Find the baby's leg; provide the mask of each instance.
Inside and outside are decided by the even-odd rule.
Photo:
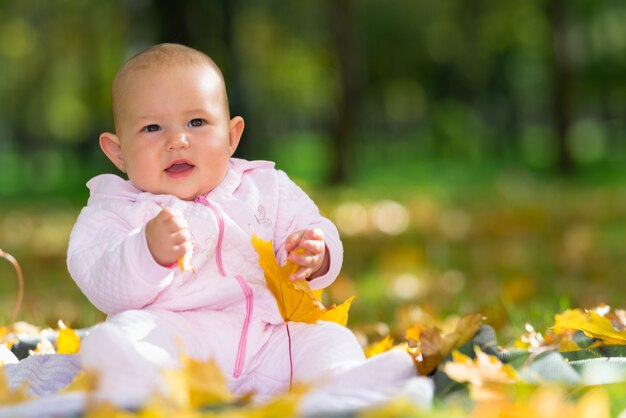
[[[433,392],[432,383],[427,378],[418,377],[416,367],[410,355],[402,350],[394,350],[366,359],[361,348],[352,332],[346,328],[327,322],[312,325],[297,323],[289,323],[291,339],[291,363],[293,367],[293,384],[310,386],[299,406],[299,411],[305,415],[330,415],[359,409],[384,402],[400,394],[406,396],[418,405],[425,406],[430,404]],[[249,386],[245,389],[256,391],[260,401],[269,395],[287,391],[289,387],[290,360],[286,328],[282,326],[276,328],[266,347],[258,355],[249,374],[244,381]]]
[[[88,372],[96,373],[98,377],[98,396],[111,400],[119,404],[131,405],[141,402],[155,390],[164,391],[160,368],[175,366],[178,359],[178,349],[171,322],[170,313],[161,311],[141,311],[137,310],[123,312],[110,317],[103,323],[94,328],[81,344],[80,356],[83,369]]]
[[[285,325],[276,325],[268,341],[251,362],[248,368],[249,372],[240,380],[241,386],[236,388],[237,392],[244,393],[250,391],[260,394],[273,394],[288,391],[290,383],[290,371],[293,371],[293,384],[310,384],[326,378],[331,374],[338,373],[342,370],[359,364],[365,360],[364,353],[358,342],[350,330],[330,322],[321,322],[317,324],[309,324],[289,322],[289,335]]]
[[[293,369],[293,383],[328,388],[376,389],[385,386],[399,384],[417,375],[414,363],[409,354],[399,350],[393,350],[367,360],[362,349],[353,333],[348,329],[331,322],[321,322],[317,324],[294,323],[289,322],[289,332],[291,343],[291,357],[289,351],[289,339],[285,326],[277,326],[268,342],[250,365],[250,372],[244,379],[246,387],[240,390],[252,390],[259,394],[271,394],[289,390],[290,370]]]
[[[366,360],[362,349],[353,333],[349,329],[330,322],[321,322],[315,325],[298,324],[293,331],[294,377],[295,381],[305,383],[318,383],[326,387],[346,388],[350,387],[367,389],[396,384],[416,375],[416,369],[413,360],[406,352],[395,350],[387,352]]]

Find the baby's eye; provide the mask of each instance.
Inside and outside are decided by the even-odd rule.
[[[142,128],[142,131],[147,132],[156,132],[161,130],[161,128],[159,125],[155,124],[151,124]]]
[[[207,123],[206,122],[204,119],[197,118],[195,119],[191,119],[193,120],[189,121],[188,126],[193,127],[200,127]]]

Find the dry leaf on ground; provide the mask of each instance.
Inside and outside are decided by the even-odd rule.
[[[470,341],[479,329],[482,318],[482,314],[470,314],[462,317],[457,324],[456,328],[452,333],[445,334],[437,327],[419,331],[417,346],[420,354],[415,358],[418,370],[421,375],[427,375],[433,372],[445,357],[454,349]]]

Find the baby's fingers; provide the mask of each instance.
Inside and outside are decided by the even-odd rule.
[[[315,265],[319,260],[319,256],[308,253],[301,253],[293,252],[289,254],[288,259],[294,263],[302,267],[311,267]]]
[[[288,253],[292,251],[298,247],[305,231],[298,231],[288,236],[285,242],[285,251]]]
[[[176,245],[179,245],[185,243],[191,243],[192,239],[191,237],[191,233],[186,229],[182,229],[170,234],[171,242]]]
[[[180,243],[173,246],[172,249],[172,254],[177,258],[178,258],[184,255],[193,250],[193,243],[190,241],[185,241]]]
[[[323,241],[317,240],[306,240],[301,243],[300,247],[304,249],[307,252],[311,254],[320,254],[324,253],[325,249],[325,244]]]
[[[290,276],[290,280],[295,281],[301,280],[305,280],[309,278],[313,272],[313,268],[303,268],[305,267],[301,268],[295,273]]]

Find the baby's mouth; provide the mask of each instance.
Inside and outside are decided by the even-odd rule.
[[[180,162],[174,161],[170,166],[165,169],[165,172],[171,175],[182,175],[186,174],[190,172],[194,169],[194,165],[188,162],[184,161],[178,161]]]

